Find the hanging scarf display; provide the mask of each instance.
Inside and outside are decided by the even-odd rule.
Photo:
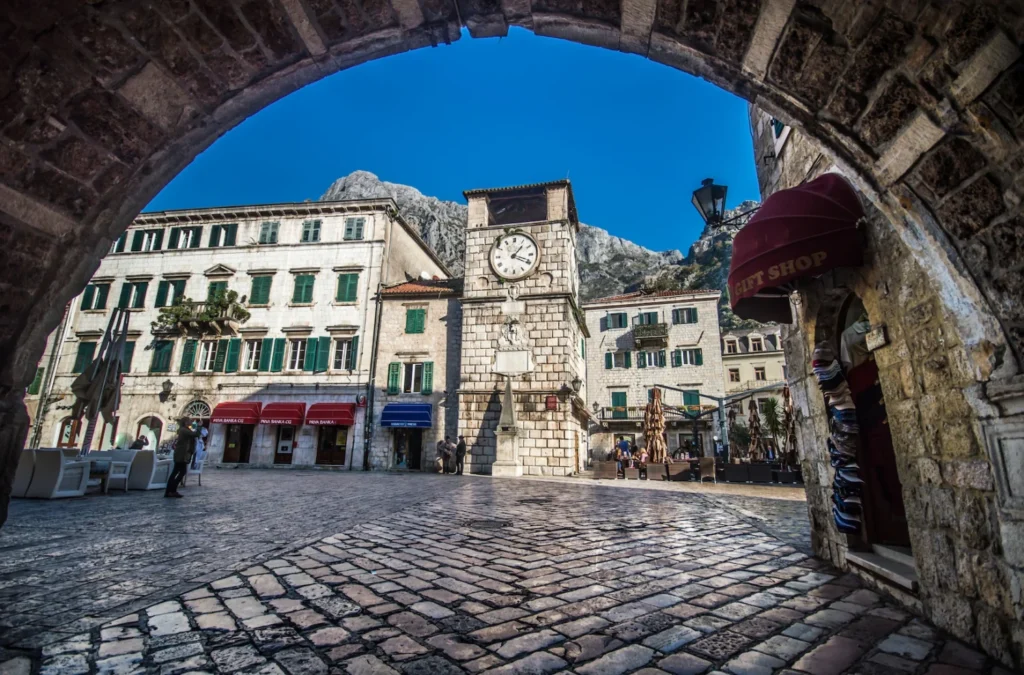
[[[859,534],[862,527],[862,504],[861,500],[863,481],[860,477],[857,457],[860,444],[860,430],[855,407],[850,390],[840,365],[831,346],[823,342],[816,346],[812,358],[812,368],[827,402],[830,435],[826,442],[831,464],[835,472],[833,483],[832,508],[835,523],[839,531],[850,534]]]

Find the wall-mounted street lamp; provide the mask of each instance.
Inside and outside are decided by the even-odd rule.
[[[165,402],[172,398],[173,382],[168,379],[161,384],[162,391],[159,395],[160,402]]]
[[[693,192],[691,201],[706,224],[715,227],[727,224],[754,213],[759,206],[725,220],[727,186],[715,184],[712,178],[702,180],[702,186]]]
[[[572,388],[573,392],[578,394],[580,392],[583,382],[579,376],[575,376],[570,383]]]

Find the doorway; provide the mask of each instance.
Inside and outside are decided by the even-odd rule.
[[[410,429],[394,428],[394,445],[395,467],[399,468],[418,471],[422,469],[422,429]]]
[[[140,437],[145,437],[148,441],[147,449],[158,450],[162,432],[163,424],[159,417],[151,416],[147,416],[139,420],[136,431],[136,439]]]
[[[62,422],[58,431],[57,442],[56,444],[58,448],[73,448],[77,447],[77,439],[82,427],[82,422],[78,419],[67,417]]]
[[[345,464],[348,432],[349,427],[328,425],[320,427],[316,461],[317,465],[333,465],[340,466]]]
[[[254,430],[254,425],[244,424],[229,424],[226,429],[225,436],[225,447],[222,462],[227,463],[250,463],[250,453]]]
[[[277,440],[275,448],[274,465],[288,465],[292,464],[293,453],[295,438],[295,427],[288,425],[279,425],[277,433]]]

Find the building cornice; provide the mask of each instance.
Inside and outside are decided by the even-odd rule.
[[[142,227],[159,225],[164,226],[182,223],[213,224],[224,222],[265,218],[281,218],[339,214],[366,213],[392,208],[397,210],[397,204],[391,197],[359,200],[305,202],[215,207],[200,209],[190,209],[142,213],[133,221],[132,226]]]

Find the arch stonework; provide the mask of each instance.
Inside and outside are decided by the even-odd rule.
[[[81,290],[113,242],[146,203],[177,173],[224,132],[273,101],[321,77],[376,58],[459,39],[463,25],[473,37],[502,36],[514,25],[536,33],[640,55],[704,78],[752,102],[817,140],[889,220],[901,243],[934,284],[965,352],[970,375],[982,387],[1021,388],[1017,364],[1024,350],[1024,224],[1020,204],[1024,191],[1024,74],[1020,46],[1024,30],[1024,2],[855,2],[831,0],[116,0],[90,3],[13,1],[0,12],[0,322],[0,524],[6,516],[7,494],[28,425],[22,398],[49,334],[58,324],[65,304]]]

